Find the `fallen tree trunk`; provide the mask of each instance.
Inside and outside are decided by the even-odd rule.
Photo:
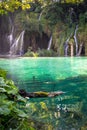
[[[39,97],[37,98],[42,97],[53,97],[58,96],[65,93],[66,92],[61,91],[49,92],[40,91],[36,92],[27,92],[23,89],[22,89],[18,91],[20,92],[19,93],[22,97],[27,98],[25,97],[34,98]]]

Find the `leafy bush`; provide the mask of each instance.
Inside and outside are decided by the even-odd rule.
[[[57,52],[56,52],[52,50],[48,50],[44,49],[40,50],[40,49],[36,51],[38,52],[33,52],[32,50],[28,50],[24,55],[26,57],[53,57],[58,56]]]
[[[58,55],[55,51],[51,50],[41,49],[43,50],[38,50],[38,56],[41,57],[51,57],[58,56]]]
[[[29,51],[25,53],[24,56],[27,57],[33,57],[33,52]]]
[[[42,120],[36,121],[36,118],[32,119],[32,114],[37,113],[36,115],[38,116],[38,111],[40,110],[38,110],[36,105],[33,105],[36,103],[30,103],[26,101],[28,100],[20,96],[18,92],[18,88],[15,86],[13,81],[11,80],[7,80],[6,77],[6,71],[0,69],[0,74],[1,74],[5,73],[4,79],[2,75],[0,78],[0,130],[37,130],[41,129],[42,130],[48,129],[52,130],[49,127],[53,124],[48,124],[47,122],[45,123],[42,122],[43,118],[45,117],[42,116],[41,118]],[[42,110],[44,110],[43,112],[44,114],[44,111],[47,112],[47,115],[45,118],[45,119],[49,120],[49,113],[47,111],[48,110],[48,109],[45,103],[43,102],[41,102],[37,105],[41,107],[39,115],[40,117],[41,115]]]
[[[27,57],[38,57],[38,53],[34,53],[33,51],[29,51],[25,53],[24,56]]]
[[[6,71],[0,69],[0,129],[3,130],[25,130],[27,129],[34,130],[30,125],[28,122],[28,117],[26,113],[25,114],[24,110],[26,103],[26,99],[25,99],[19,95],[18,90],[19,89],[15,86],[13,81],[11,80],[7,80],[6,77]]]

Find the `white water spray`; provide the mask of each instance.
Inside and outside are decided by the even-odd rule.
[[[8,39],[10,43],[10,47],[11,46],[13,42],[13,38],[14,26],[12,26],[12,30],[10,34],[9,36],[8,34]]]
[[[23,45],[24,35],[25,31],[22,31],[19,35],[14,41],[10,48],[9,54],[12,55],[20,55],[20,57],[23,53]]]
[[[71,34],[65,42],[64,47],[64,55],[67,56],[68,56],[68,52],[69,44],[68,46],[69,42],[69,41],[72,35],[72,32]]]
[[[51,35],[48,45],[47,51],[48,50],[50,50],[52,43],[52,35]]]
[[[78,25],[76,25],[76,27],[74,35],[74,39],[76,47],[76,57],[78,53],[78,42],[77,37]]]
[[[10,33],[7,37],[7,38],[9,41],[10,46],[11,46],[13,42],[13,38],[14,26],[11,18],[9,17],[10,30]]]

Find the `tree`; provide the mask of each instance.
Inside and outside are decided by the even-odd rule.
[[[42,6],[45,6],[54,3],[52,2],[66,3],[78,3],[85,2],[85,0],[0,0],[0,14],[5,14],[9,12],[13,12],[18,9],[21,8],[23,10],[29,9],[32,2],[33,3],[37,3],[38,2],[42,4]]]
[[[31,8],[30,7],[30,3],[33,1],[31,0],[3,0],[5,1],[0,1],[0,14],[5,14],[9,12],[13,12],[18,9],[21,8],[23,10]]]

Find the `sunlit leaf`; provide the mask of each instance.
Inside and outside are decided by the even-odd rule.
[[[7,91],[3,88],[0,88],[0,92],[5,92]]]

